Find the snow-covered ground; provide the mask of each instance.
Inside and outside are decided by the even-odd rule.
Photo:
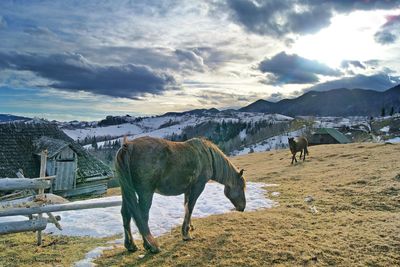
[[[53,224],[48,224],[45,232],[57,235],[78,236],[105,237],[123,233],[122,221],[120,213],[120,207],[97,208],[96,209],[54,212],[54,215],[60,215],[62,219],[60,223],[63,227],[62,231],[58,230]],[[167,232],[173,227],[183,222],[184,209],[183,206],[183,195],[175,196],[163,196],[155,193],[151,210],[149,224],[154,235],[158,236]],[[224,195],[224,186],[214,182],[209,182],[204,191],[199,198],[197,202],[193,213],[193,217],[205,217],[214,214],[219,214],[232,211],[234,207],[228,199]],[[278,203],[265,197],[266,190],[262,188],[268,185],[258,183],[248,182],[246,188],[246,201],[247,199],[246,211],[251,211],[263,208],[270,208]],[[105,202],[121,200],[121,196],[115,196],[74,202],[75,203],[86,203]],[[0,222],[11,221],[26,220],[25,216],[14,216],[10,217],[1,217]],[[134,226],[132,232],[136,238],[140,238]]]
[[[390,127],[388,126],[386,126],[380,129],[380,131],[384,133],[388,133],[390,129]]]
[[[123,233],[122,221],[120,213],[120,207],[110,207],[98,209],[69,211],[60,212],[54,214],[61,215],[62,220],[61,223],[64,229],[60,231],[51,224],[46,228],[45,232],[59,235],[80,236],[105,237]],[[150,213],[149,225],[154,235],[158,236],[167,232],[173,227],[182,223],[184,214],[183,201],[183,195],[177,196],[163,196],[155,193]],[[224,195],[223,190],[223,185],[213,182],[207,184],[206,188],[197,201],[193,214],[194,217],[205,217],[214,214],[219,214],[231,211],[234,207]],[[246,211],[255,210],[261,208],[269,208],[277,204],[273,201],[265,198],[264,184],[248,182],[246,189],[246,198],[247,202]],[[86,200],[83,202],[102,202],[120,200],[120,196],[111,197]],[[132,228],[135,238],[140,238],[135,227]]]
[[[55,215],[60,215],[62,219],[60,222],[63,228],[62,232],[56,228],[50,223],[44,232],[56,235],[81,236],[102,237],[111,236],[123,233],[122,220],[120,213],[120,207],[109,207],[96,209],[56,212],[52,213]],[[163,196],[155,193],[150,213],[149,225],[152,232],[155,236],[159,236],[168,232],[174,227],[180,225],[183,221],[184,212],[183,203],[183,195],[177,196]],[[224,189],[223,185],[213,182],[207,184],[205,189],[197,201],[192,217],[204,217],[215,214],[220,214],[232,211],[234,207],[224,195],[223,191]],[[266,198],[266,190],[263,188],[269,185],[261,183],[248,182],[246,189],[246,201],[247,199],[246,211],[252,211],[263,208],[270,208],[278,204],[276,202]],[[93,266],[91,261],[102,253],[103,250],[112,248],[112,246],[96,248],[88,253],[85,259],[75,264],[78,266]],[[115,197],[100,198],[82,201],[78,202],[102,202],[120,200],[121,196],[113,196]],[[0,222],[9,221],[26,220],[26,217],[19,216],[0,218]],[[132,230],[135,239],[142,239],[133,223]],[[117,244],[121,243],[121,239],[111,243]],[[275,192],[273,196],[278,196]]]
[[[299,130],[280,135],[271,137],[253,145],[251,145],[247,147],[245,147],[240,150],[236,150],[231,153],[231,156],[236,156],[248,154],[251,152],[261,152],[280,149],[288,147],[288,138],[291,137],[297,137],[302,135],[304,130],[305,129],[301,129]]]
[[[312,117],[315,121],[314,127],[319,128],[336,128],[347,127],[351,129],[354,128],[367,131],[370,130],[370,126],[368,122],[368,117],[360,116],[355,116],[351,117]],[[311,119],[311,117],[302,117],[306,119]]]
[[[386,143],[400,143],[400,137],[396,137],[389,139],[384,142]]]

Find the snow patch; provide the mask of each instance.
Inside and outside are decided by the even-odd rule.
[[[79,261],[74,264],[75,267],[91,267],[96,266],[93,262],[93,260],[101,256],[104,250],[110,250],[114,248],[114,246],[109,246],[107,247],[97,247],[90,251],[85,255],[85,258]]]
[[[384,142],[386,143],[400,143],[400,137],[396,137],[389,139]]]
[[[382,128],[381,127],[380,131],[386,133],[388,133],[390,128],[389,126],[386,126]]]
[[[62,219],[60,222],[63,228],[62,232],[52,224],[48,224],[44,232],[57,235],[78,236],[104,237],[116,235],[123,233],[122,220],[120,213],[120,207],[103,208],[57,212],[52,213],[55,215],[60,215]],[[155,236],[158,236],[168,232],[174,227],[182,223],[184,214],[183,201],[183,195],[175,196],[163,196],[155,193],[150,213],[149,226]],[[234,207],[228,199],[224,195],[224,186],[215,182],[207,183],[204,191],[198,199],[193,213],[193,217],[205,217],[214,214],[220,214],[232,211]],[[263,208],[270,208],[278,204],[276,202],[266,198],[265,184],[259,183],[248,182],[246,189],[246,201],[247,199],[246,211],[251,211]],[[103,202],[121,200],[121,196],[115,196],[74,202],[75,203],[88,203]],[[22,220],[26,220],[25,216],[1,217],[0,222]],[[132,227],[132,233],[136,239],[141,239],[136,227]]]

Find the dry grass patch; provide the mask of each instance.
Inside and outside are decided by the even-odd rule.
[[[105,244],[110,238],[97,239],[85,237],[76,237],[54,236],[45,234],[43,238],[43,246],[36,246],[36,235],[30,232],[28,233],[20,233],[0,236],[0,267],[25,266],[70,266],[74,263],[84,258],[87,252],[94,248]]]
[[[106,251],[103,257],[96,261],[100,266],[269,266],[325,266],[329,265],[344,266],[400,266],[400,180],[396,178],[400,172],[398,157],[399,145],[351,144],[349,145],[329,145],[310,147],[310,156],[306,161],[290,166],[290,151],[279,151],[253,154],[232,158],[236,165],[247,170],[247,180],[281,185],[271,190],[281,192],[277,199],[281,205],[276,208],[246,213],[232,213],[194,220],[196,229],[193,234],[196,239],[190,242],[181,242],[180,227],[176,228],[169,234],[158,238],[163,251],[156,255],[147,254],[143,249],[135,253],[128,253],[122,248]],[[309,195],[315,200],[307,204],[303,199]],[[313,206],[318,213],[310,211]]]

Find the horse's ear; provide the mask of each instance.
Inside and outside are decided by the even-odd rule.
[[[241,169],[239,173],[241,177],[242,175],[243,177],[243,172],[246,170],[242,169]]]
[[[122,146],[125,150],[128,146],[128,139],[126,135],[125,135],[123,139]]]

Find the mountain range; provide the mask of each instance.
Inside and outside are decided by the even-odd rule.
[[[0,114],[0,122],[18,121],[24,121],[31,120],[30,118],[19,116],[8,114]]]
[[[277,113],[290,116],[368,116],[378,116],[382,114],[383,107],[387,115],[393,107],[394,112],[399,112],[400,106],[400,84],[385,91],[381,92],[371,90],[359,89],[334,89],[327,91],[310,91],[294,99],[284,99],[277,102],[272,102],[260,99],[253,103],[238,110],[244,112]]]
[[[195,115],[201,115],[205,114],[209,115],[226,112],[255,112],[272,114],[276,113],[293,117],[298,116],[378,116],[382,115],[382,109],[385,109],[385,114],[389,114],[392,108],[394,112],[400,112],[400,84],[382,92],[363,89],[349,89],[343,88],[326,91],[309,91],[296,98],[290,99],[284,99],[277,102],[272,102],[261,99],[237,110],[219,110],[215,108],[207,109],[198,109],[182,112],[171,112],[165,113],[162,117],[166,116]],[[28,120],[28,118],[6,114],[0,114],[0,122],[18,120]]]

